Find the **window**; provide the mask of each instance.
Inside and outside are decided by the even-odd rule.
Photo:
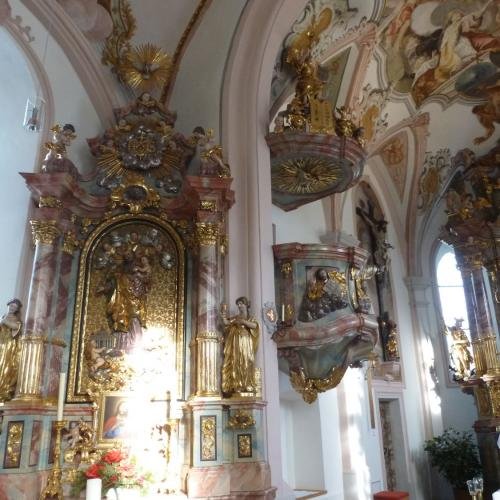
[[[470,343],[470,332],[464,291],[462,277],[460,272],[457,268],[456,260],[453,248],[442,242],[436,256],[436,274],[442,317],[447,333],[446,337],[449,362],[450,375],[455,380],[461,380],[470,376],[470,370],[466,369],[461,359],[464,360],[464,349],[468,348],[471,353],[470,345],[465,346],[463,341],[458,343],[454,340],[450,330],[454,325],[462,328]]]

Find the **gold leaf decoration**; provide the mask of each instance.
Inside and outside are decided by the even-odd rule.
[[[125,83],[134,89],[143,92],[150,92],[156,88],[162,87],[166,81],[170,73],[172,65],[172,61],[171,57],[153,44],[148,43],[133,48],[126,53],[120,73]]]
[[[311,157],[288,160],[280,164],[272,178],[272,189],[293,194],[303,194],[318,193],[328,189],[339,180],[339,167],[330,162],[317,158]]]

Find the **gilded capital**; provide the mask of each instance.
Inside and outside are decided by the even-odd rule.
[[[217,204],[215,200],[201,200],[200,203],[200,209],[205,211],[214,212],[217,210]]]
[[[219,223],[203,222],[196,222],[197,236],[200,246],[214,246],[217,244],[219,233]]]
[[[60,231],[55,220],[31,220],[30,222],[32,233],[33,242],[35,245],[39,243],[50,245],[53,243],[56,238],[60,235]]]
[[[46,195],[48,196],[40,196],[39,201],[39,208],[62,208],[63,205],[61,200],[51,195]]]

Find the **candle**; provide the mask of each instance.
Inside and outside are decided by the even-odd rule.
[[[282,304],[281,311],[281,317],[283,323],[285,320],[285,306],[286,305]]]
[[[86,487],[86,500],[101,500],[102,478],[93,478],[87,480]]]
[[[65,371],[60,373],[59,382],[58,404],[57,407],[57,420],[62,422],[63,418],[63,412],[65,396],[66,382],[66,375]]]
[[[497,491],[493,493],[493,495],[492,500],[500,500],[500,490],[497,490]]]

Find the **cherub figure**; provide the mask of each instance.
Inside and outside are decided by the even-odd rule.
[[[70,173],[73,177],[78,178],[79,176],[77,169],[74,165],[66,156],[66,149],[76,137],[74,125],[66,124],[62,127],[57,124],[50,130],[53,132],[53,138],[51,142],[44,143],[47,150],[46,158],[43,160],[41,170],[45,173],[54,173],[65,172]]]

